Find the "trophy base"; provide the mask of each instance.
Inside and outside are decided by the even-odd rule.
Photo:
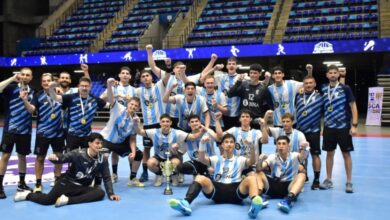
[[[166,195],[172,195],[173,193],[172,189],[170,188],[165,188],[163,194]]]

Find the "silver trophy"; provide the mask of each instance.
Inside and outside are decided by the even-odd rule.
[[[173,193],[172,189],[170,185],[171,176],[175,168],[174,164],[170,161],[169,156],[170,158],[170,153],[168,149],[165,153],[167,156],[167,160],[163,162],[160,163],[160,166],[162,170],[164,177],[165,175],[166,181],[166,186],[163,193],[165,195],[172,195]]]

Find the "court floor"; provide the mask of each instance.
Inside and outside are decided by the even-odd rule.
[[[343,160],[339,149],[336,154],[333,175],[334,188],[326,191],[312,191],[310,187],[313,175],[310,163],[308,174],[311,182],[305,184],[304,191],[289,214],[284,214],[277,209],[277,200],[271,200],[268,208],[262,210],[259,214],[258,219],[336,219],[344,220],[351,219],[387,219],[386,203],[390,201],[390,154],[389,137],[354,137],[355,150],[352,154],[353,162],[353,181],[355,193],[351,194],[345,193],[345,174]],[[233,219],[248,219],[247,212],[249,205],[249,199],[241,205],[230,205],[226,204],[216,205],[201,194],[192,204],[193,214],[188,218],[170,209],[166,201],[169,197],[182,198],[185,194],[187,187],[192,180],[192,176],[186,176],[184,185],[177,187],[173,187],[174,194],[170,196],[163,195],[163,186],[159,187],[152,186],[154,176],[150,173],[151,178],[144,188],[127,187],[129,172],[127,160],[121,159],[119,165],[119,181],[114,184],[114,191],[123,198],[118,202],[112,202],[105,197],[104,201],[92,203],[66,206],[58,208],[51,206],[41,206],[28,201],[15,203],[12,200],[17,186],[12,184],[12,179],[5,188],[8,198],[0,201],[0,213],[1,219],[44,219],[48,218],[80,220],[108,218],[113,219],[202,219],[222,219],[226,220]],[[321,181],[325,176],[325,152],[321,155],[322,163]],[[268,144],[262,147],[265,153],[271,153],[275,149],[273,145]],[[9,166],[8,174],[17,173],[15,162]],[[29,172],[33,173],[33,158],[29,158]],[[44,192],[50,190],[49,182],[44,182]],[[45,173],[50,177],[52,168],[48,167]],[[33,182],[28,183],[33,188]]]

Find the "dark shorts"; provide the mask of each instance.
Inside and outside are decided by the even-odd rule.
[[[310,153],[313,155],[319,155],[321,154],[320,141],[320,131],[316,132],[304,133],[305,136],[307,141],[309,142],[310,146]]]
[[[68,134],[66,140],[66,152],[69,152],[75,149],[82,148],[88,148],[88,136],[79,137]]]
[[[160,162],[164,162],[167,160],[165,159],[164,159],[158,156],[159,155],[154,155],[153,158],[154,158],[158,161]],[[174,159],[178,159],[180,158],[176,155],[172,155],[168,158],[171,160]]]
[[[206,198],[211,199],[215,202],[218,203],[228,203],[237,204],[241,203],[243,199],[244,199],[249,196],[247,195],[243,195],[239,190],[239,186],[241,182],[226,184],[213,181],[212,180],[213,187],[214,185],[213,191],[209,194],[204,194]]]
[[[120,156],[123,157],[125,157],[132,153],[129,142],[130,138],[127,138],[125,141],[119,144],[117,144],[104,140],[103,143],[103,147],[109,149],[109,150],[114,152]],[[136,152],[135,161],[140,161],[142,158],[142,153],[136,146]]]
[[[16,145],[16,152],[19,154],[23,155],[27,155],[31,153],[31,134],[16,134],[5,132],[3,132],[2,140],[0,150],[1,151],[5,153],[12,153],[14,145]]]
[[[207,166],[204,164],[196,160],[189,160],[191,161],[187,161],[182,164],[185,165],[189,165],[193,167],[194,171],[193,175],[197,175],[197,174],[206,176],[210,176],[208,174],[208,166]]]
[[[246,176],[250,173],[252,172],[256,172],[256,165],[253,165],[247,168],[242,171],[242,176]]]
[[[65,148],[65,142],[63,137],[55,138],[47,138],[40,136],[36,136],[36,139],[34,153],[36,155],[44,156],[48,153],[47,152],[50,144],[51,148],[52,146],[53,152],[59,153],[62,153]]]
[[[282,181],[266,176],[267,178],[268,183],[269,187],[268,189],[265,189],[265,194],[270,196],[274,198],[283,198],[287,196],[289,192],[289,187],[291,183],[291,181]]]
[[[322,149],[325,151],[334,151],[336,148],[338,143],[342,152],[349,152],[354,150],[353,142],[352,141],[352,137],[350,133],[350,129],[349,128],[339,129],[333,128],[329,128],[325,127],[323,133],[323,144]]]
[[[147,137],[143,137],[143,146],[147,148],[149,148],[153,147],[153,143],[152,139],[151,139]],[[152,125],[144,125],[144,129],[146,130],[147,129],[158,128],[160,127],[159,124],[156,124]]]

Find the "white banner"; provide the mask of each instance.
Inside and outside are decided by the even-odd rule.
[[[368,108],[367,112],[366,125],[372,125],[381,126],[381,119],[382,107],[384,88],[382,87],[371,87],[369,88],[368,101]]]

